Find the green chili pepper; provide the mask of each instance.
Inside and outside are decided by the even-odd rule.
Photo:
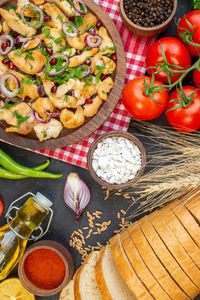
[[[17,174],[10,172],[2,167],[0,167],[0,178],[13,179],[20,179],[27,178],[27,176],[25,176]],[[33,168],[35,170],[39,171],[43,170],[49,166],[50,162],[48,159],[46,162],[40,165]]]
[[[190,2],[192,7],[195,9],[199,9],[200,7],[200,0],[191,0]]]
[[[54,174],[37,170],[22,166],[15,161],[4,152],[0,148],[0,165],[2,166],[8,171],[12,173],[21,175],[25,177],[47,178],[58,178],[62,176],[63,175],[58,174]]]

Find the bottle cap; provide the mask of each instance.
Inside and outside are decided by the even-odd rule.
[[[39,192],[38,191],[34,198],[36,202],[37,202],[43,207],[47,209],[49,209],[53,204],[51,201],[42,194]]]

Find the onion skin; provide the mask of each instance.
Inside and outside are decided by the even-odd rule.
[[[20,82],[18,78],[13,74],[9,73],[7,73],[3,74],[0,78],[0,87],[1,93],[5,96],[9,98],[12,98],[16,96],[19,90],[20,86]],[[14,79],[16,83],[17,87],[13,92],[10,91],[6,88],[5,83],[6,81],[9,77]]]
[[[49,73],[50,76],[53,76],[62,74],[66,69],[69,63],[69,59],[68,56],[64,55],[66,54],[61,54],[57,53],[49,57],[49,63],[52,59],[61,57],[65,59],[66,61],[67,66],[63,67],[64,68],[59,71],[56,71],[50,70]]]
[[[22,19],[25,24],[27,24],[27,22],[30,27],[38,29],[39,28],[42,26],[44,19],[44,14],[40,7],[37,6],[31,3],[27,5],[24,5],[21,9],[20,14]],[[25,17],[24,16],[24,9],[29,7],[29,5],[33,7],[35,10],[39,12],[40,16],[40,21],[37,26],[31,24],[31,22],[26,21]]]
[[[7,34],[4,34],[0,36],[0,54],[2,55],[6,55],[10,52],[11,52],[15,45],[15,41],[14,40],[11,36]],[[2,44],[3,40],[9,40],[10,42],[10,46],[5,49],[5,52],[2,48]]]
[[[65,34],[70,37],[74,37],[78,36],[78,30],[75,25],[68,23],[70,22],[66,22],[62,25],[62,29]],[[75,32],[71,32],[71,33],[67,31],[65,26],[67,25],[71,25],[73,27],[74,31]]]
[[[96,34],[88,34],[85,38],[84,43],[85,41],[86,46],[90,48],[96,48],[100,46],[102,41],[102,39],[100,35]],[[97,40],[96,42],[92,42],[91,39],[93,39],[96,38]]]
[[[64,189],[64,200],[67,205],[74,211],[76,215],[76,220],[78,224],[79,220],[79,219],[85,208],[89,203],[91,198],[90,192],[88,187],[87,186],[80,178],[77,173],[70,173],[67,177]]]
[[[84,15],[88,13],[88,10],[85,4],[82,0],[73,0],[73,7],[76,11],[77,12],[81,15]],[[80,10],[76,7],[76,4],[77,2],[81,4],[84,8],[85,13]]]

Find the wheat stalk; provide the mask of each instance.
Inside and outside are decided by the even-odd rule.
[[[156,208],[161,207],[165,204],[181,197],[192,189],[200,185],[200,136],[198,132],[191,134],[186,134],[175,131],[169,130],[169,128],[163,128],[153,124],[139,121],[134,121],[133,125],[137,131],[137,136],[144,140],[149,139],[143,143],[149,148],[147,151],[148,160],[147,167],[151,169],[139,179],[136,184],[131,187],[128,191],[129,195],[134,196],[134,200],[129,209],[130,219],[144,213],[149,212]],[[134,211],[132,211],[132,206],[134,203]],[[121,192],[127,194],[127,190]]]

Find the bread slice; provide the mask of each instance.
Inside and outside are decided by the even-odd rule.
[[[181,223],[193,239],[198,246],[199,248],[200,246],[200,228],[198,224],[186,207],[183,205],[181,201],[178,200],[173,202],[166,207],[168,207],[173,211]]]
[[[75,300],[74,295],[74,282],[72,279],[62,290],[59,296],[59,300]]]
[[[111,251],[110,249],[110,245],[108,245],[103,249],[101,250],[98,261],[97,262],[95,267],[95,271],[96,281],[103,300],[136,300],[135,296],[131,292],[126,284],[123,280],[112,257]]]
[[[119,271],[124,281],[125,281],[129,288],[138,300],[153,300],[153,297],[152,297],[147,289],[141,281],[134,270],[125,252],[121,243],[119,234],[117,234],[110,239],[110,245],[112,256]]]
[[[199,187],[193,191],[188,195],[182,198],[181,200],[183,204],[190,212],[199,224],[200,224],[200,189]]]
[[[134,244],[130,238],[129,234],[126,230],[120,234],[120,238],[121,242],[126,254],[130,261],[132,265],[132,266],[140,279],[149,291],[153,298],[157,300],[161,300],[170,299],[170,298],[158,283],[157,281],[152,274],[148,269],[144,263],[141,257]]]
[[[95,278],[95,270],[94,268],[99,256],[99,252],[97,251],[93,251],[86,259],[83,265],[79,268],[75,274],[74,279],[74,290],[75,300],[92,300],[90,299],[97,300],[102,300],[102,298],[98,289],[97,284]]]
[[[152,248],[158,257],[169,273],[176,282],[185,293],[186,295],[184,299],[189,299],[193,298],[196,294],[194,293],[194,289],[197,289],[196,288],[192,282],[185,273],[174,258],[166,246],[163,242],[151,223],[150,222],[148,216],[145,216],[145,217],[138,221],[138,223],[141,229]]]
[[[148,216],[152,224],[169,250],[174,257],[185,272],[190,279],[191,279],[194,284],[194,289],[196,296],[200,291],[199,287],[200,285],[200,271],[194,263],[187,254],[177,238],[164,221],[161,216],[161,212],[156,211]]]
[[[180,222],[179,220],[173,212],[167,206],[160,210],[161,216],[165,221],[176,236],[176,237],[180,242],[183,247],[187,253],[197,266],[199,269],[200,267],[200,250],[199,248],[188,233]]]
[[[154,276],[160,285],[171,299],[176,300],[180,300],[187,299],[186,295],[183,292],[175,282],[166,270],[165,268],[157,257],[146,239],[136,221],[135,223],[134,223],[128,227],[128,231],[132,240],[144,262],[147,267]]]

